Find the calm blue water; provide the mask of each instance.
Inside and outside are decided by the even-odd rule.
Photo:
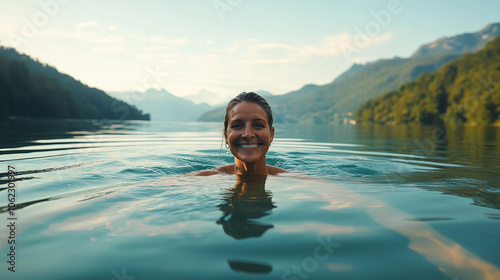
[[[281,176],[247,178],[225,175],[205,177],[185,176],[188,172],[206,169],[233,162],[232,156],[221,145],[221,124],[202,123],[37,121],[12,120],[0,123],[0,279],[365,279],[500,279],[500,128],[458,127],[445,128],[400,126],[374,127],[277,124],[275,140],[268,154],[268,163],[297,172]],[[15,210],[11,213],[8,208],[8,165],[15,169]],[[11,251],[9,240],[15,240],[14,262],[9,263]],[[12,232],[9,228],[10,222],[16,222]],[[15,264],[15,273],[7,270]]]

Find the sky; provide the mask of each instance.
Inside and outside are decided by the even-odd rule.
[[[90,86],[109,92],[138,90],[143,91],[148,88],[164,89],[177,96],[195,95],[202,90],[212,92],[225,99],[244,91],[264,90],[276,94],[284,94],[311,83],[320,85],[329,83],[355,63],[365,63],[385,58],[408,57],[420,46],[440,38],[478,31],[490,23],[500,22],[500,0],[463,1],[394,0],[348,1],[322,0],[310,1],[288,0],[146,0],[142,1],[94,0],[0,0],[0,44],[17,50],[50,65]]]

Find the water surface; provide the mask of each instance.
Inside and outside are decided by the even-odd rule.
[[[222,145],[221,124],[205,123],[10,120],[1,124],[0,169],[0,234],[0,275],[5,279],[499,279],[500,275],[500,184],[500,129],[492,127],[450,127],[446,128],[411,126],[377,127],[277,124],[276,137],[268,154],[268,163],[297,172],[281,176],[248,178],[220,175],[205,177],[185,176],[190,172],[232,163],[232,157]],[[8,223],[17,217],[15,232],[16,247],[15,272],[9,271]],[[16,204],[13,216],[8,209],[8,165],[15,167]]]

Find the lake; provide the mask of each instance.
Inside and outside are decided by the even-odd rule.
[[[268,155],[268,163],[292,171],[284,175],[246,178],[227,175],[203,177],[184,175],[190,172],[208,169],[233,162],[233,157],[222,144],[222,123],[201,123],[90,121],[9,120],[0,122],[0,277],[6,279],[308,279],[500,279],[500,128],[474,126],[440,127],[276,124],[276,134]]]

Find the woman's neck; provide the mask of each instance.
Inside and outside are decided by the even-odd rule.
[[[240,175],[268,175],[268,171],[265,156],[258,161],[259,162],[253,163],[246,163],[236,158],[235,159],[235,173],[233,174]]]

